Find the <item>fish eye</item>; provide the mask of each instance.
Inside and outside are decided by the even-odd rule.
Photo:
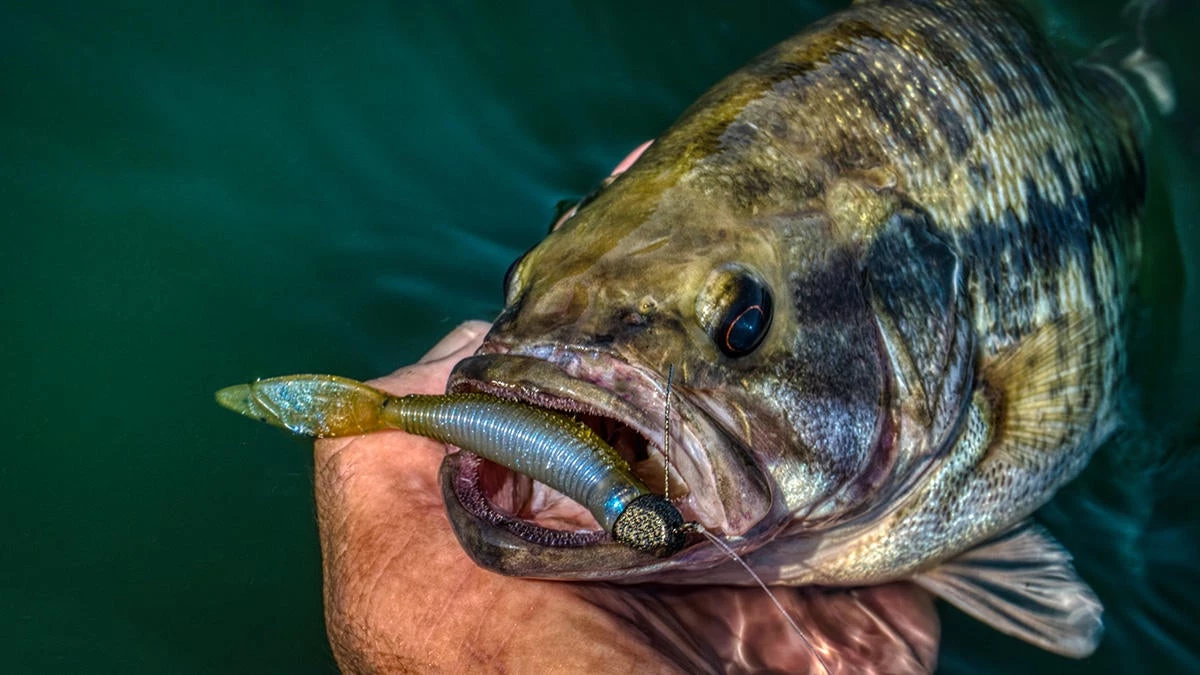
[[[772,296],[765,283],[756,275],[741,266],[733,265],[718,269],[698,301],[698,315],[709,335],[721,352],[733,359],[751,354],[762,342],[771,324],[773,309]]]

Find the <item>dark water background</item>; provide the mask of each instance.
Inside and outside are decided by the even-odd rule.
[[[631,148],[664,128],[698,93],[757,53],[831,9],[823,3],[497,3],[480,1],[439,3],[167,2],[0,9],[0,292],[5,458],[0,464],[0,670],[26,672],[327,672],[334,668],[323,635],[318,552],[307,445],[219,410],[210,398],[217,387],[257,376],[311,370],[367,378],[410,362],[457,322],[498,312],[501,276],[509,262],[543,234],[556,200],[585,193]],[[943,669],[947,672],[1169,672],[1198,669],[1200,586],[1196,482],[1197,377],[1200,138],[1197,131],[1197,7],[1177,0],[1167,18],[1150,24],[1154,46],[1174,69],[1182,112],[1159,124],[1153,149],[1143,313],[1132,359],[1146,421],[1104,450],[1087,473],[1041,514],[1079,558],[1079,568],[1106,602],[1108,633],[1098,654],[1081,663],[1049,656],[944,608]],[[1075,54],[1134,25],[1117,2],[1040,4],[1037,14]]]

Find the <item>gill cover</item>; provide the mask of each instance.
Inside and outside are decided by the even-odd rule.
[[[927,215],[915,209],[901,208],[892,214],[882,231],[873,239],[866,257],[867,277],[880,328],[895,377],[896,397],[902,401],[911,401],[928,429],[928,438],[934,446],[945,445],[958,425],[970,399],[973,380],[975,349],[969,302],[964,290],[963,269],[957,253],[944,236],[933,228]]]

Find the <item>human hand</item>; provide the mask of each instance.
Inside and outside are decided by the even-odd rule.
[[[553,582],[503,577],[478,568],[459,547],[442,503],[436,475],[446,449],[438,442],[396,431],[316,443],[316,497],[323,558],[327,632],[340,667],[347,672],[435,671],[726,672],[773,670],[796,672],[819,671],[823,664],[836,671],[904,673],[932,670],[937,651],[938,623],[929,595],[908,583],[848,591],[776,589],[776,597],[808,635],[797,636],[766,594],[757,588],[693,587]],[[371,383],[392,394],[443,393],[452,367],[479,347],[490,325],[476,320],[457,327],[415,364]],[[646,141],[619,163],[607,181],[625,171],[651,144]],[[572,215],[574,209],[561,217],[555,228]]]
[[[316,493],[324,566],[326,618],[330,640],[340,667],[350,672],[442,669],[453,672],[507,667],[536,672],[552,668],[575,670],[602,664],[607,668],[652,668],[657,659],[645,649],[631,649],[622,620],[599,610],[580,588],[567,584],[506,578],[477,568],[458,547],[443,505],[436,475],[446,449],[438,442],[400,432],[386,432],[351,438],[320,441],[316,447]],[[471,321],[455,329],[417,363],[370,384],[393,394],[442,393],[452,366],[475,351],[489,325]]]
[[[327,631],[338,665],[347,672],[469,671],[692,672],[771,669],[796,671],[821,670],[808,645],[792,631],[765,594],[757,588],[639,586],[557,582],[503,577],[479,568],[461,551],[446,514],[436,476],[446,448],[435,441],[397,431],[319,441],[316,446],[316,497],[323,558]],[[831,668],[863,673],[873,666],[889,673],[930,670],[936,653],[937,621],[929,596],[908,583],[853,590],[776,589],[777,595]],[[458,326],[417,363],[370,384],[393,394],[442,393],[453,365],[476,351],[489,325],[476,321]]]

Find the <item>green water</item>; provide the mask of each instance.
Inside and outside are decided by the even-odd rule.
[[[253,377],[307,370],[370,377],[411,361],[456,322],[495,315],[505,266],[543,233],[556,200],[586,192],[625,152],[665,127],[702,90],[747,59],[829,10],[824,3],[528,3],[516,7],[481,1],[449,3],[157,3],[0,10],[0,309],[0,354],[9,384],[1,394],[8,441],[0,475],[4,544],[0,559],[0,669],[21,672],[325,672],[333,669],[322,627],[319,562],[307,445],[219,410],[210,397],[217,387]],[[1153,151],[1145,305],[1133,363],[1148,421],[1116,443],[1042,515],[1079,558],[1079,568],[1105,599],[1109,632],[1099,654],[1085,662],[1069,662],[1038,652],[945,609],[942,663],[946,672],[1072,672],[1195,669],[1200,607],[1194,461],[1188,460],[1197,425],[1197,291],[1200,137],[1197,131],[1196,8],[1177,2],[1170,20],[1154,24],[1181,96],[1181,112],[1160,126]],[[1114,2],[1046,6],[1039,14],[1066,40],[1085,46],[1131,27]]]

